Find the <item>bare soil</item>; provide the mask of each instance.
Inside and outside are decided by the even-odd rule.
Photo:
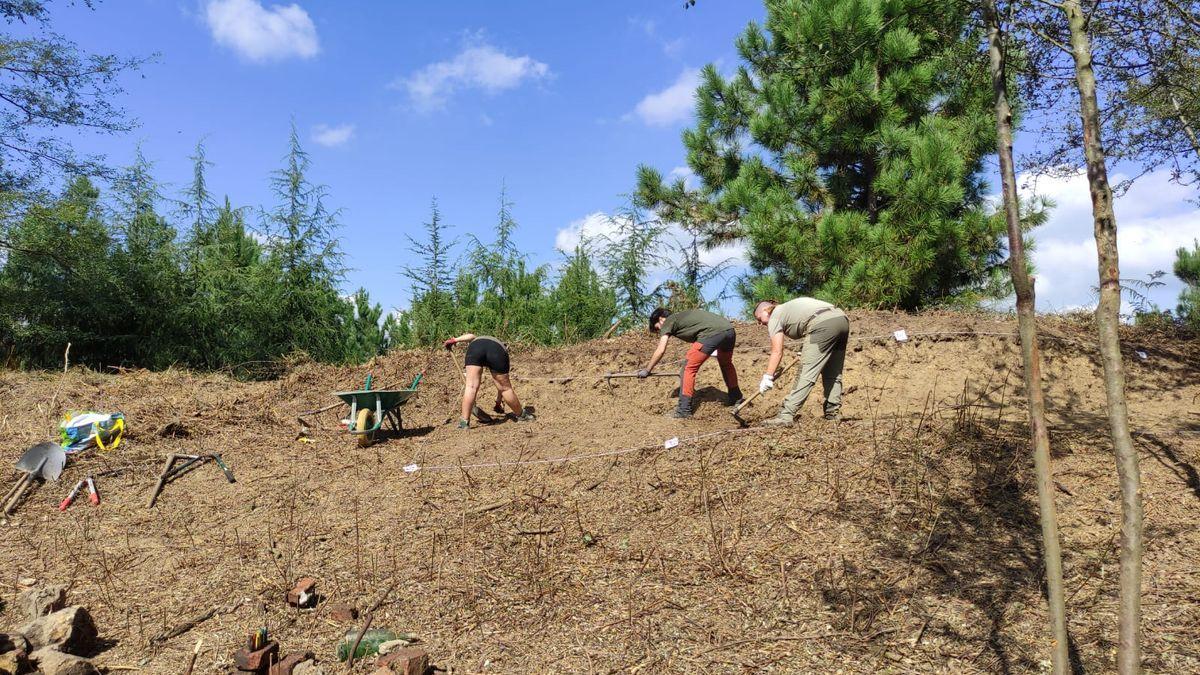
[[[131,429],[119,449],[75,457],[59,482],[40,486],[0,528],[0,630],[21,624],[14,601],[22,578],[71,585],[71,600],[92,610],[104,640],[94,658],[102,667],[180,673],[197,639],[205,641],[196,672],[227,672],[246,632],[266,623],[285,651],[311,650],[331,669],[337,642],[351,625],[331,620],[323,606],[344,601],[365,609],[391,585],[373,625],[416,635],[439,667],[454,672],[1039,672],[1048,667],[1046,606],[1042,595],[1039,532],[1014,321],[989,314],[856,312],[846,370],[845,422],[821,421],[819,386],[792,430],[740,429],[722,403],[724,390],[715,362],[701,369],[696,418],[671,420],[673,378],[604,381],[601,374],[640,368],[655,338],[641,333],[559,349],[513,349],[514,379],[521,399],[537,407],[537,421],[454,429],[462,378],[444,351],[395,353],[355,368],[298,363],[270,382],[188,372],[11,372],[0,375],[0,462],[13,462],[25,448],[49,437],[66,410],[124,411]],[[1154,673],[1200,672],[1200,341],[1129,329],[1124,333],[1131,415],[1142,462],[1146,523],[1144,610],[1146,669]],[[1042,327],[1073,655],[1086,672],[1112,671],[1115,656],[1119,503],[1094,334],[1086,323],[1048,317]],[[379,388],[401,388],[429,364],[419,395],[402,409],[405,430],[364,449],[337,426],[345,408],[313,416],[303,438],[295,415],[334,402],[332,391],[358,389],[369,371]],[[145,502],[167,454],[221,452],[239,480],[229,485],[214,466],[201,467],[167,486],[153,510]],[[765,331],[741,324],[735,360],[746,392],[754,390],[766,360]],[[80,476],[122,466],[124,474],[100,478],[101,507],[80,501],[63,514],[55,506]],[[282,597],[300,575],[316,577],[322,602],[315,611],[289,608]],[[771,391],[744,412],[757,421],[775,413],[783,394]],[[216,609],[216,614],[181,635],[159,642],[173,627]],[[486,383],[479,398],[487,410],[495,391]],[[900,345],[890,335],[900,327],[913,337]],[[675,341],[668,359],[683,357],[684,345]]]

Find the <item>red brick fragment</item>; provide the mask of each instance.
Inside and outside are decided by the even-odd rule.
[[[377,659],[376,666],[380,668],[385,668],[398,675],[424,675],[429,667],[429,657],[425,650],[413,647],[404,647],[391,652]]]
[[[286,600],[289,605],[296,607],[312,607],[316,602],[316,579],[309,577],[303,577],[297,581],[295,586],[287,593]]]

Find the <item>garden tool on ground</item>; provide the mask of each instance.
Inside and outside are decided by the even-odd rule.
[[[52,442],[43,442],[28,449],[17,462],[16,467],[25,473],[5,496],[4,508],[3,512],[6,516],[13,512],[32,483],[37,476],[47,480],[57,480],[61,474],[66,462],[66,452],[59,444]]]

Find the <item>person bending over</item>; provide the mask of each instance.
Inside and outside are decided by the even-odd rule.
[[[761,301],[756,307],[754,315],[759,323],[767,326],[771,350],[766,372],[760,382],[759,391],[764,392],[774,387],[774,377],[783,355],[785,338],[803,341],[799,356],[800,366],[791,391],[785,398],[777,416],[763,423],[767,426],[791,426],[798,411],[804,403],[820,375],[823,383],[825,397],[824,418],[833,421],[841,420],[842,376],[849,333],[849,319],[842,310],[827,302],[807,297],[799,297],[781,304],[773,301]]]
[[[488,369],[498,390],[494,408],[496,412],[503,413],[503,404],[506,403],[519,421],[529,421],[534,419],[532,411],[522,406],[510,380],[510,359],[507,347],[496,338],[467,333],[444,341],[444,347],[450,351],[457,343],[469,343],[465,355],[465,382],[461,405],[461,416],[457,428],[464,429],[469,428],[469,421],[475,405],[484,367]]]
[[[658,346],[646,367],[637,373],[640,378],[648,377],[665,353],[670,336],[692,343],[686,356],[678,405],[672,416],[678,418],[690,418],[693,414],[692,399],[694,395],[696,374],[701,366],[715,351],[723,378],[728,390],[728,405],[735,405],[743,399],[738,387],[737,374],[731,358],[737,337],[734,328],[729,319],[701,309],[694,309],[673,313],[668,309],[659,307],[650,314],[649,331],[662,334]]]

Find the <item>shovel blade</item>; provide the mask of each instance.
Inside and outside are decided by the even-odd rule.
[[[32,447],[23,454],[16,464],[17,468],[28,473],[34,473],[48,480],[58,480],[66,463],[66,452],[59,444],[52,442],[44,442]]]

